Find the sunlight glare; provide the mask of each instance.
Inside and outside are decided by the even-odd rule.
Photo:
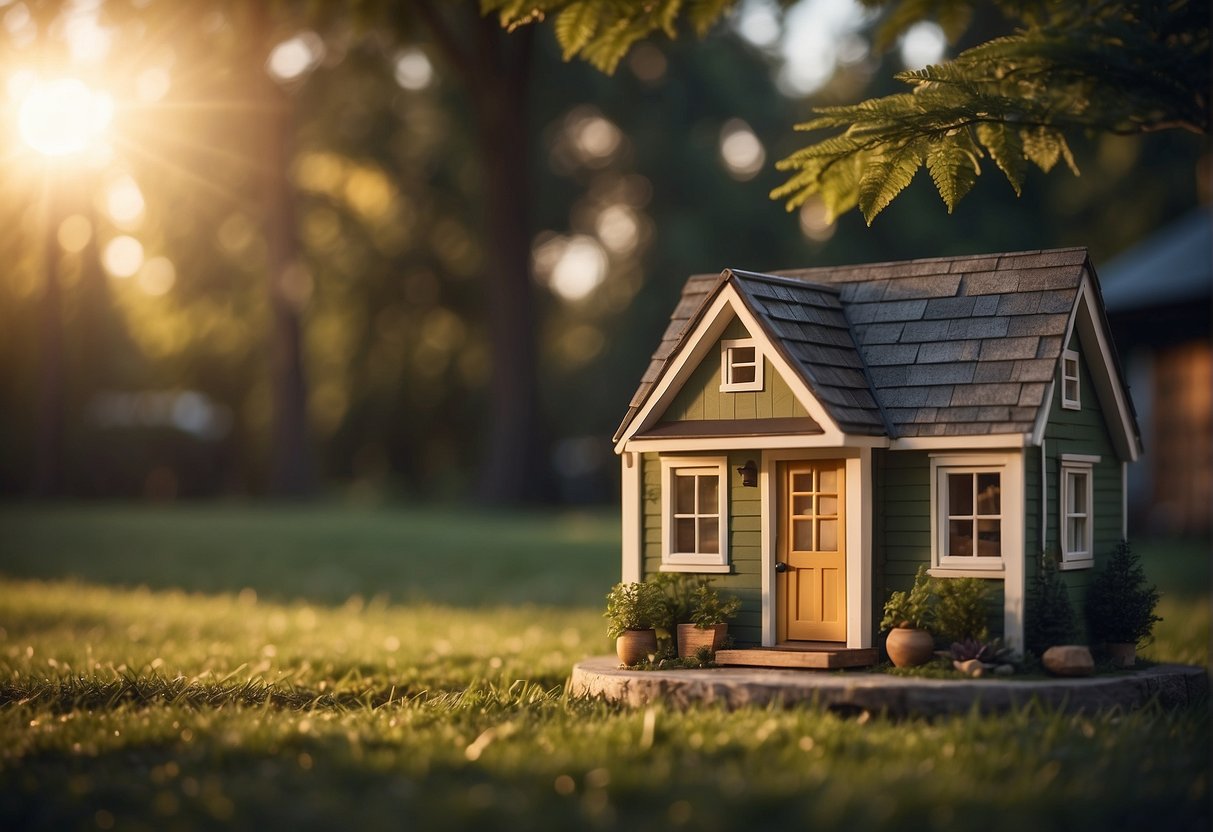
[[[394,69],[394,77],[399,86],[409,91],[420,91],[430,86],[434,77],[434,68],[425,52],[417,48],[410,48],[400,52],[396,59]]]
[[[102,263],[107,272],[113,277],[128,278],[139,272],[144,262],[144,250],[142,244],[133,237],[125,235],[113,238],[105,247],[102,258]]]
[[[766,158],[765,150],[761,142],[747,123],[739,119],[731,119],[722,127],[720,137],[720,155],[730,175],[736,180],[745,181],[753,178],[761,170]]]
[[[149,295],[154,296],[161,296],[167,293],[174,285],[176,278],[175,268],[171,260],[161,255],[147,260],[139,271],[137,280],[139,288]]]
[[[159,67],[152,67],[141,72],[136,79],[136,96],[145,103],[153,103],[164,98],[171,86],[171,76],[166,69]]]
[[[829,211],[825,203],[820,196],[811,196],[804,204],[799,211],[799,222],[800,228],[805,237],[819,243],[827,241],[834,235],[836,228],[835,222],[830,218]]]
[[[757,47],[766,49],[776,46],[781,34],[780,15],[779,5],[773,0],[745,0],[733,19],[733,26],[743,39]]]
[[[599,213],[595,221],[595,230],[600,240],[610,251],[621,254],[629,254],[637,248],[639,241],[639,226],[634,212],[628,205],[617,203],[608,206]]]
[[[544,280],[550,289],[563,300],[574,302],[588,297],[605,279],[608,266],[607,255],[601,245],[591,236],[578,234],[569,236],[553,236],[537,244],[533,252],[533,267],[537,276]]]
[[[105,193],[104,203],[106,212],[117,226],[128,229],[138,226],[145,210],[145,201],[139,186],[131,176],[123,175],[110,183]]]
[[[108,30],[99,24],[99,3],[88,5],[79,2],[64,24],[64,36],[67,41],[73,60],[79,63],[94,63],[102,61],[109,53],[112,39]]]
[[[902,37],[900,43],[900,58],[907,70],[918,70],[937,63],[943,57],[946,47],[946,38],[941,26],[931,21],[920,21],[909,28]]]
[[[77,154],[98,145],[109,126],[113,113],[113,103],[109,96],[92,90],[78,79],[65,78],[52,81],[34,83],[21,102],[18,114],[18,125],[22,137],[29,146],[43,155],[55,157]]]
[[[79,214],[72,214],[64,219],[57,230],[57,239],[60,245],[67,253],[79,253],[87,246],[92,237],[92,225],[87,218]]]
[[[324,58],[324,46],[320,38],[312,32],[303,32],[278,44],[272,51],[267,62],[267,67],[271,75],[279,81],[293,81],[314,68]]]

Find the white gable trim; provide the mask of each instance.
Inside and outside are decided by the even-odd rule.
[[[710,354],[717,354],[716,345],[733,319],[737,318],[748,331],[760,354],[768,360],[788,385],[796,399],[822,429],[824,433],[810,437],[820,446],[839,446],[847,443],[849,438],[837,426],[800,377],[782,357],[732,284],[726,282],[690,334],[683,338],[682,344],[658,379],[644,404],[615,445],[615,453],[622,453],[636,434],[653,426],[664,413],[704,359]],[[639,450],[639,443],[633,443],[630,449]],[[654,449],[646,444],[645,450]]]
[[[1058,366],[1076,331],[1083,349],[1083,353],[1114,444],[1121,459],[1136,462],[1140,452],[1131,409],[1118,375],[1108,335],[1101,323],[1102,319],[1098,312],[1100,308],[1090,276],[1084,272],[1077,301],[1064,334]],[[1052,396],[1043,403],[1041,408],[1050,408]],[[1100,360],[1092,360],[1096,355]]]

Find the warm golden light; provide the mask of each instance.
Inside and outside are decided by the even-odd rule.
[[[93,90],[77,79],[66,78],[32,84],[22,100],[18,113],[18,127],[23,140],[38,153],[52,157],[59,157],[77,154],[96,146],[104,136],[112,119],[113,109],[112,100],[108,96]]]

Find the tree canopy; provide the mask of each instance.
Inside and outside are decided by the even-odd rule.
[[[1076,176],[1079,171],[1066,137],[1085,132],[1132,134],[1176,129],[1204,135],[1209,132],[1210,56],[1208,6],[1191,0],[1085,0],[1081,2],[998,2],[1012,31],[963,51],[950,61],[896,75],[911,91],[818,110],[798,131],[831,133],[784,158],[776,166],[791,176],[771,193],[793,210],[818,194],[833,217],[858,207],[869,224],[926,167],[949,212],[967,194],[986,165],[992,161],[1019,195],[1029,164],[1049,173],[1061,160]],[[676,38],[681,23],[702,36],[737,5],[736,0],[636,0],[617,2],[602,0],[483,0],[484,10],[498,13],[504,26],[514,27],[550,18],[566,60],[580,56],[608,74],[635,43],[659,32]],[[913,23],[934,18],[953,39],[967,29],[975,4],[968,0],[861,0],[867,6],[884,10],[876,45],[885,46]]]

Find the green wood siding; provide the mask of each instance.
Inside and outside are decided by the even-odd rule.
[[[662,531],[661,458],[727,456],[728,464],[728,539],[730,574],[711,574],[714,587],[741,598],[743,608],[730,625],[729,633],[738,645],[755,645],[761,643],[761,506],[759,489],[742,487],[734,470],[752,459],[757,460],[756,451],[658,455],[654,453],[642,454],[643,524],[643,579],[659,571],[662,561]]]
[[[756,392],[721,392],[721,341],[750,338],[749,334],[739,321],[734,320],[697,368],[662,417],[662,421],[684,421],[730,419],[755,419],[805,417],[809,414],[796,399],[786,381],[775,370],[769,360],[764,359],[764,389]]]
[[[1122,481],[1121,462],[1114,448],[1086,360],[1075,337],[1069,347],[1079,353],[1081,410],[1069,410],[1062,407],[1060,367],[1055,372],[1054,393],[1045,432],[1047,500],[1043,516],[1045,527],[1045,552],[1059,560],[1061,551],[1060,528],[1060,455],[1079,454],[1100,456],[1101,461],[1093,466],[1093,550],[1095,565],[1093,569],[1068,570],[1061,573],[1070,590],[1071,600],[1081,622],[1083,597],[1092,577],[1122,538]],[[1029,587],[1039,567],[1041,509],[1040,500],[1040,454],[1034,448],[1029,454],[1026,467],[1028,552],[1037,556],[1028,558],[1027,577]]]
[[[931,566],[930,456],[926,451],[892,451],[877,449],[873,451],[874,517],[873,632],[878,632],[885,602],[893,591],[909,591],[919,566]],[[992,637],[1001,637],[1003,633],[1004,586],[1002,580],[990,580],[987,622]]]

